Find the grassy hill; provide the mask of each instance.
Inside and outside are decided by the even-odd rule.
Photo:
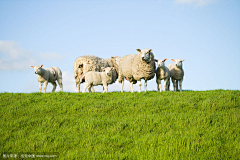
[[[28,154],[35,153],[56,153],[59,159],[240,159],[240,91],[218,90],[204,91],[164,92],[161,93],[152,91],[148,92],[136,93],[125,92],[125,93],[116,92],[101,94],[103,93],[49,93],[45,94],[35,93],[26,94],[20,93],[0,93],[0,146],[1,158],[3,153],[15,153],[19,154],[24,153]]]

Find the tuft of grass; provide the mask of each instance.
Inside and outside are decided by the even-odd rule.
[[[100,93],[70,93],[66,92],[48,93],[32,93],[28,94],[18,93],[0,93],[0,148],[1,154],[6,153],[31,153],[58,152],[58,159],[240,159],[240,91],[222,90],[213,90],[211,91],[160,92],[153,91],[137,93],[124,92]]]

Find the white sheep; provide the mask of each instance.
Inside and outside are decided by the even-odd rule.
[[[91,55],[87,55],[85,56],[81,56],[76,59],[73,66],[74,73],[74,77],[78,86],[78,92],[80,92],[80,84],[84,82],[85,82],[84,77],[83,78],[81,82],[79,81],[82,77],[85,74],[90,71],[102,72],[100,71],[102,71],[101,67],[114,67],[113,63],[111,58],[105,59],[100,58],[96,56]],[[116,70],[113,71],[114,76],[112,82],[113,83],[115,82],[118,77]]]
[[[42,66],[32,66],[30,67],[34,68],[35,74],[37,74],[37,78],[39,83],[39,92],[41,92],[42,87],[42,83],[44,83],[44,93],[46,93],[46,88],[49,81],[53,86],[53,88],[52,92],[54,92],[56,88],[57,85],[55,81],[57,80],[58,83],[60,87],[60,91],[64,90],[63,89],[62,80],[62,73],[60,69],[56,67],[45,68],[41,68],[45,65],[40,65]]]
[[[94,88],[92,87],[98,85],[103,85],[104,89],[103,93],[106,92],[107,94],[108,90],[108,84],[111,84],[114,77],[113,72],[115,70],[114,67],[105,67],[107,68],[102,67],[102,70],[105,72],[96,72],[92,71],[88,72],[80,78],[80,83],[84,77],[85,81],[85,84],[83,89],[83,93],[85,93],[87,88],[88,89],[90,93],[91,92],[90,88]],[[94,92],[94,89],[91,90]]]
[[[169,70],[165,65],[165,61],[166,63],[167,59],[162,60],[161,58],[159,61],[158,59],[158,65],[156,73],[156,79],[157,87],[157,91],[161,90],[160,91],[160,92],[162,91],[161,86],[161,80],[164,79],[164,90],[167,91],[168,89],[169,80],[170,76]]]
[[[182,65],[183,67],[182,62],[186,60],[178,59],[171,59],[171,60],[176,63],[173,63],[169,64],[168,67],[170,74],[171,79],[173,84],[174,90],[174,91],[178,91],[178,80],[179,82],[180,92],[182,92],[182,83],[184,75],[184,71],[182,67]],[[170,84],[169,82],[168,88],[169,90]]]
[[[152,49],[144,49],[142,50],[138,49],[136,50],[140,53],[136,54],[127,55],[123,57],[122,57],[119,63],[119,75],[118,80],[121,84],[121,92],[123,92],[124,78],[125,78],[130,81],[130,89],[132,93],[133,91],[133,84],[135,84],[138,80],[139,84],[139,94],[141,91],[141,79],[144,79],[145,81],[145,91],[146,93],[147,84],[147,80],[154,78],[156,71],[155,65],[154,56],[152,52]]]

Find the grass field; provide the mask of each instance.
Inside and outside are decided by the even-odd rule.
[[[0,146],[1,158],[4,153],[43,153],[56,152],[58,159],[166,159],[240,159],[240,91],[220,90],[214,90],[211,91],[160,92],[162,93],[151,91],[147,92],[135,93],[126,92],[124,93],[116,92],[101,94],[103,93],[69,93],[65,92],[51,93],[32,93],[28,94],[18,93],[0,93]]]

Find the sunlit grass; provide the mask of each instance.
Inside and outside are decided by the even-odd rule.
[[[132,93],[126,92],[122,93],[118,92],[106,93],[68,93],[64,92],[52,93],[32,93],[28,94],[18,93],[0,93],[0,150],[2,153],[7,152],[58,152],[59,159],[172,159],[240,159],[240,99],[239,101],[240,91],[218,90],[214,91],[200,91],[170,92],[150,92]]]

